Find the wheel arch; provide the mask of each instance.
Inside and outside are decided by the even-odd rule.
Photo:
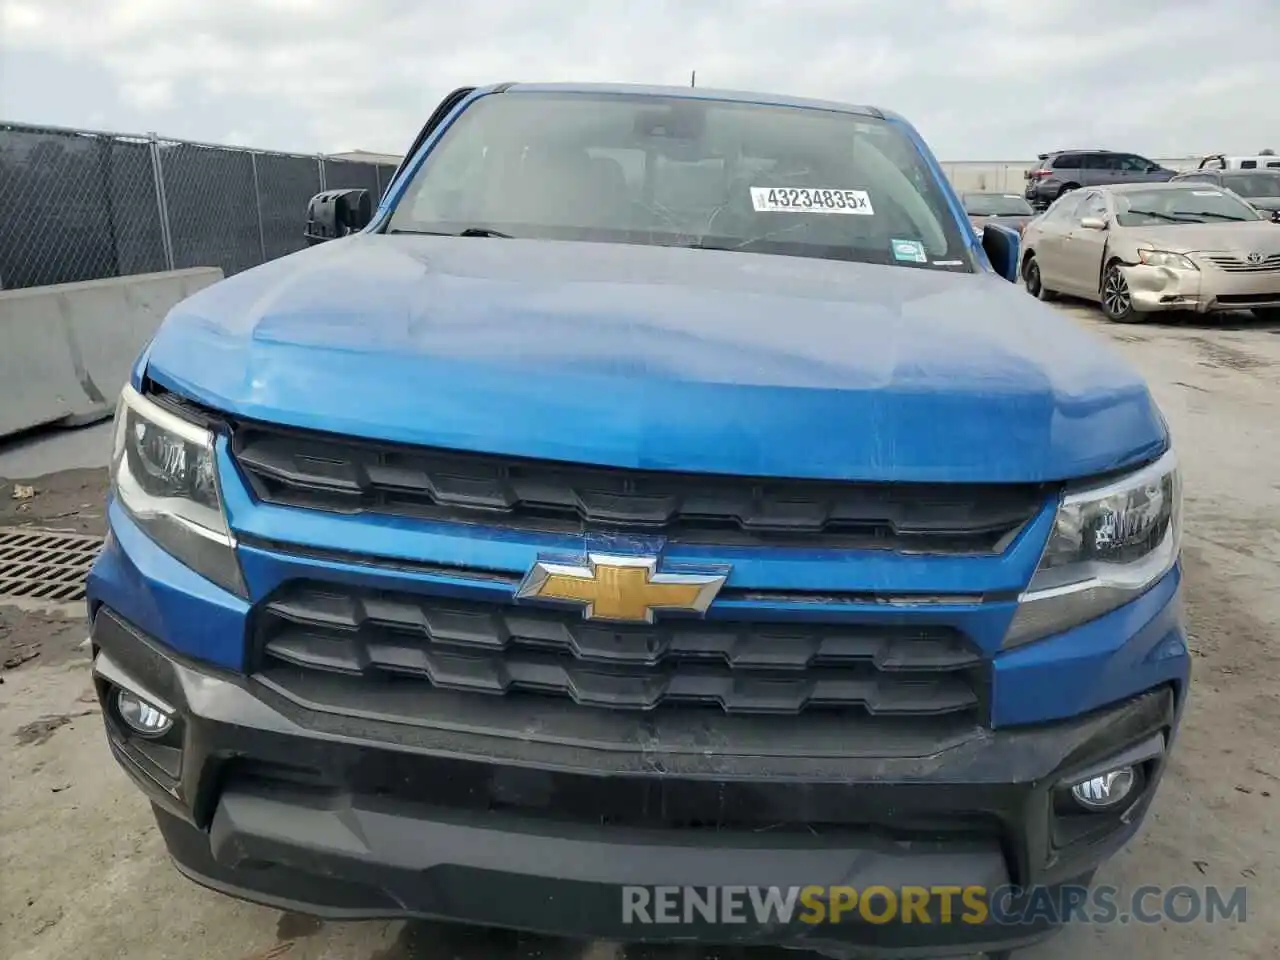
[[[1122,317],[1113,316],[1107,311],[1105,287],[1106,277],[1113,268],[1131,265],[1125,258],[1110,251],[1105,245],[1101,260],[1100,279],[1098,289],[1098,302],[1107,318],[1114,322],[1130,323],[1138,319],[1139,314],[1132,300],[1132,292],[1129,291],[1130,306],[1128,312]],[[1122,273],[1121,278],[1127,287],[1128,279]]]
[[[1110,268],[1115,265],[1130,266],[1132,264],[1124,258],[1110,251],[1109,242],[1104,244],[1102,256],[1100,262],[1100,268],[1097,280],[1097,288],[1100,296],[1102,291],[1106,275]]]

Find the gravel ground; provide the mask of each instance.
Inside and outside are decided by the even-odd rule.
[[[1264,905],[1280,899],[1280,695],[1280,590],[1280,330],[1253,321],[1203,322],[1188,318],[1128,327],[1109,326],[1088,306],[1060,308],[1111,341],[1143,371],[1172,425],[1184,461],[1188,526],[1185,561],[1196,676],[1189,712],[1168,774],[1144,831],[1098,878],[1129,890],[1142,884],[1248,886],[1248,915],[1244,923],[1076,926],[1018,960],[1059,960],[1101,954],[1135,960],[1274,957],[1280,938],[1280,913]],[[167,862],[147,806],[108,757],[81,647],[83,627],[73,611],[0,608],[0,747],[4,767],[0,774],[0,937],[15,960],[127,958],[134,960],[449,960],[453,958],[634,958],[641,952],[608,944],[582,944],[420,924],[376,923],[327,924],[225,899],[182,880]],[[35,487],[34,496],[14,500],[14,483],[0,480],[0,526],[22,524],[100,532],[103,471],[79,469],[20,482]],[[697,951],[644,950],[644,956],[699,957]],[[759,960],[778,955],[771,951],[749,951]]]

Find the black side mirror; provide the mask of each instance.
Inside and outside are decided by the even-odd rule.
[[[1272,223],[1280,224],[1280,209],[1272,210],[1270,219]]]
[[[1010,282],[1017,283],[1019,279],[1020,236],[1016,229],[988,222],[982,230],[982,246],[997,273]]]
[[[340,189],[323,192],[312,197],[308,205],[307,221],[304,236],[309,246],[361,231],[372,220],[372,205],[368,190],[362,189]]]

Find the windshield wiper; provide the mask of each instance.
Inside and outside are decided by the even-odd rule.
[[[1155,211],[1139,210],[1129,210],[1127,215],[1148,216],[1164,220],[1173,223],[1205,223],[1204,217],[1233,222],[1246,222],[1243,218],[1221,213],[1205,211],[1201,212],[1189,212],[1177,214],[1169,214]]]
[[[1187,222],[1182,218],[1161,212],[1144,210],[1131,210],[1127,211],[1127,215],[1132,216],[1146,216],[1164,220],[1171,223]]]
[[[1244,218],[1216,212],[1202,211],[1204,212],[1191,212],[1184,215],[1188,217],[1202,217],[1211,218],[1233,222],[1246,222]]]
[[[461,237],[485,237],[492,238],[515,239],[511,235],[492,229],[480,227],[469,227],[462,230],[455,235]]]
[[[388,230],[389,234],[424,235],[437,236],[474,237],[485,237],[509,239],[515,239],[512,236],[499,231],[481,227],[469,227],[457,232],[417,230],[399,228]]]

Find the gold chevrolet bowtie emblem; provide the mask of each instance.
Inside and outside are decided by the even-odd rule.
[[[538,561],[526,577],[517,594],[519,598],[555,600],[580,604],[586,619],[653,623],[657,610],[705,612],[726,580],[725,575],[669,573],[656,573],[657,559],[591,554],[586,565],[568,565]]]

